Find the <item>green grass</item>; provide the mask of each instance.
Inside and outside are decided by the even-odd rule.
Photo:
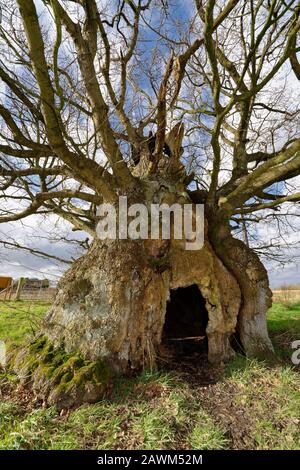
[[[200,410],[195,421],[195,424],[189,435],[189,442],[191,449],[196,450],[200,449],[203,450],[221,450],[228,449],[230,442],[225,436],[225,430],[226,429],[215,423],[211,416],[205,410]]]
[[[290,342],[300,338],[300,303],[289,307],[276,303],[270,311],[268,317],[269,328],[277,351],[283,362],[271,368],[262,362],[248,360],[240,356],[225,366],[220,380],[205,387],[193,380],[189,383],[179,373],[145,372],[132,379],[120,378],[116,380],[109,395],[97,404],[83,406],[60,415],[53,407],[43,408],[14,398],[15,402],[0,400],[0,449],[203,449],[300,449],[299,421],[300,415],[299,369],[292,366],[290,359],[292,352]],[[0,339],[5,338],[19,345],[38,327],[38,322],[32,326],[31,316],[39,320],[48,308],[48,304],[36,303],[27,316],[28,302],[10,304],[26,313],[9,310],[5,305],[0,304]]]
[[[288,360],[292,354],[291,343],[295,340],[300,340],[300,302],[293,304],[275,303],[268,313],[268,327],[274,346],[279,357]]]
[[[289,304],[277,303],[272,306],[268,313],[268,327],[270,332],[284,332],[289,331],[290,333],[298,335],[300,340],[300,302],[291,305]]]
[[[60,417],[54,408],[39,409],[24,413],[21,406],[8,406],[4,403],[0,409],[0,423],[5,421],[6,425],[0,428],[0,449],[76,449],[94,448],[107,449],[128,448],[143,449],[172,448],[175,444],[178,430],[185,422],[183,401],[184,396],[175,392],[175,383],[171,385],[171,376],[162,374],[149,374],[146,383],[143,375],[129,382],[129,387],[119,388],[118,393],[94,405],[84,405],[70,413],[68,417]]]
[[[49,303],[40,301],[30,302],[26,301],[10,302],[6,302],[0,301],[0,340],[18,345],[25,341],[27,336],[32,336],[39,331],[41,319],[50,307]]]
[[[299,372],[287,365],[269,368],[262,362],[240,358],[227,366],[227,373],[226,388],[234,391],[231,403],[234,409],[242,414],[244,426],[249,428],[249,434],[244,438],[244,442],[248,448],[286,450],[300,448],[299,426],[300,420],[300,401]],[[237,430],[241,431],[241,426],[236,419]]]

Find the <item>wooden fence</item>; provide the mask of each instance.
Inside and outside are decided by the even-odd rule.
[[[273,291],[273,301],[276,302],[291,303],[295,303],[300,301],[300,289],[279,289]]]
[[[4,290],[0,292],[0,301],[7,300],[21,300],[44,301],[51,302],[54,300],[56,293],[56,288],[41,288],[41,289],[21,287],[18,292],[17,289],[13,289],[8,299],[7,293]]]

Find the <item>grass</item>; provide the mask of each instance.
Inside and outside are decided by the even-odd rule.
[[[279,357],[285,359],[289,359],[292,353],[291,343],[296,340],[300,340],[300,302],[292,304],[288,303],[274,303],[268,314],[268,327],[274,346]]]
[[[234,439],[249,448],[286,450],[299,448],[300,444],[299,426],[300,408],[299,373],[288,366],[280,366],[267,369],[263,362],[243,360],[235,361],[227,367],[227,374],[226,387],[233,390],[233,397],[231,402],[232,414],[235,424],[232,428],[233,433],[241,433],[245,430],[242,443],[238,435]],[[241,416],[240,421],[237,420],[237,409]]]
[[[110,394],[97,404],[83,406],[60,414],[53,408],[44,408],[25,400],[12,399],[0,401],[0,449],[233,449],[300,449],[299,425],[300,419],[299,370],[289,361],[292,353],[290,342],[300,338],[300,304],[289,306],[275,304],[270,311],[268,317],[269,328],[277,351],[283,360],[281,364],[271,368],[261,362],[248,360],[240,356],[225,366],[218,381],[206,386],[179,373],[145,372],[132,379],[120,378],[116,380]],[[39,323],[32,325],[32,314],[38,321],[48,308],[48,304],[36,303],[28,317],[25,313],[9,310],[6,305],[0,304],[0,339],[8,338],[10,342],[19,344],[32,334]],[[26,311],[28,304],[22,301],[15,307]]]
[[[268,313],[268,325],[269,331],[274,332],[279,332],[290,331],[291,333],[300,335],[300,302],[291,305],[290,304],[278,303],[274,304]]]
[[[12,343],[18,345],[26,341],[26,337],[34,335],[39,330],[41,321],[51,304],[41,301],[31,302],[27,301],[7,302],[0,301],[0,340],[4,340],[8,343]]]
[[[221,426],[215,423],[210,414],[203,410],[200,410],[197,415],[193,428],[189,435],[189,442],[191,449],[195,450],[199,449],[206,450],[223,450],[228,448],[230,444],[229,439],[225,437],[226,430]]]

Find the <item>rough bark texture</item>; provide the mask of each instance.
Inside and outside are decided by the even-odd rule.
[[[266,319],[266,314],[272,303],[272,293],[269,286],[267,271],[256,254],[240,240],[233,238],[228,224],[219,224],[211,225],[210,232],[210,236],[216,253],[238,282],[242,296],[241,308],[238,317],[237,330],[243,348],[248,357],[256,357],[264,359],[274,359],[274,350],[268,335]]]
[[[210,244],[206,232],[204,247],[198,251],[186,251],[186,240],[121,240],[105,241],[95,240],[89,253],[75,263],[61,282],[56,300],[46,319],[45,326],[45,333],[56,346],[62,343],[67,351],[78,350],[86,357],[93,360],[101,358],[106,360],[115,371],[126,373],[130,368],[137,369],[154,364],[158,347],[161,341],[167,303],[171,289],[197,284],[205,300],[209,319],[207,329],[209,360],[214,363],[227,360],[233,353],[228,340],[235,331],[241,300],[240,289],[236,281],[216,255]],[[145,191],[146,201],[171,204],[175,202],[190,203],[189,195],[166,183],[156,182],[149,183]]]
[[[92,360],[104,358],[115,371],[126,373],[131,368],[137,369],[154,364],[157,349],[161,341],[161,337],[170,290],[196,284],[205,298],[209,319],[207,330],[208,342],[208,357],[211,362],[218,362],[228,359],[233,353],[228,340],[235,330],[240,304],[240,292],[236,281],[216,256],[208,243],[198,252],[185,251],[183,243],[175,242],[166,248],[166,242],[127,241],[95,242],[89,253],[83,258],[77,261],[68,272],[61,283],[56,300],[46,319],[45,332],[49,339],[56,345],[63,343],[67,351],[78,350],[86,357]]]

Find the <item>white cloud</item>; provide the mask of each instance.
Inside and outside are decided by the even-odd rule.
[[[21,245],[35,249],[63,259],[75,259],[83,253],[76,243],[67,242],[65,239],[79,240],[87,238],[87,235],[77,232],[72,234],[70,225],[53,215],[45,217],[33,215],[21,222],[1,224],[0,229],[0,239],[6,241],[11,242],[15,241]],[[0,244],[0,275],[7,275],[15,278],[24,277],[47,278],[56,282],[69,265],[56,260],[34,255],[27,251],[9,248]]]

